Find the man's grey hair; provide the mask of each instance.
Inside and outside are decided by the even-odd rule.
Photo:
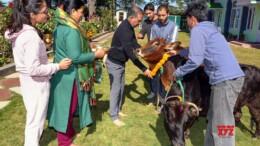
[[[137,6],[133,6],[132,8],[131,6],[130,12],[129,10],[127,17],[128,15],[128,18],[132,16],[136,18],[138,14],[140,14],[144,15],[144,14],[143,10],[139,7]]]

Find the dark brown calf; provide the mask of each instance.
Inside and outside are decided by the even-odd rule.
[[[210,86],[208,83],[208,78],[204,71],[203,67],[201,67],[189,74],[184,77],[183,84],[185,91],[185,103],[176,101],[166,102],[164,110],[165,112],[165,127],[173,145],[183,145],[185,142],[184,138],[185,134],[188,130],[187,126],[190,121],[194,121],[194,116],[197,116],[193,113],[189,112],[186,102],[191,102],[202,108],[204,113],[207,113],[207,103],[209,102],[210,90]],[[247,65],[241,65],[242,70],[245,72],[245,82],[243,86],[242,91],[239,95],[234,110],[235,118],[237,123],[242,116],[241,108],[246,105],[249,109],[252,118],[252,123],[256,124],[256,130],[253,136],[255,138],[260,136],[259,126],[260,120],[260,69],[253,66]],[[151,41],[141,48],[138,53],[149,65],[151,71],[155,66],[161,59],[164,53],[169,49],[185,49],[180,46],[180,42],[174,43],[169,43],[165,44],[163,39],[158,39],[158,38]],[[170,88],[170,84],[173,80],[173,73],[177,67],[182,66],[187,60],[179,56],[170,58],[163,66],[164,68],[164,72],[161,77],[161,81],[166,91]],[[169,96],[176,95],[181,96],[181,92],[180,88],[176,83],[170,89]],[[181,113],[179,109],[183,109]],[[200,116],[202,113],[200,111]]]

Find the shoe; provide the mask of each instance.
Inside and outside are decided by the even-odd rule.
[[[152,92],[146,97],[149,99],[153,98],[155,96],[153,92]]]
[[[114,120],[113,123],[120,127],[125,126],[125,123],[121,121],[118,119],[116,120]]]
[[[125,114],[126,113],[120,112],[117,114],[119,115],[123,117],[129,116]]]

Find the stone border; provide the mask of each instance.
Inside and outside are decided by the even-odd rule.
[[[15,64],[13,63],[9,64],[8,64],[2,67],[0,67],[0,75],[1,77],[6,76],[15,72]]]
[[[15,64],[13,63],[9,64],[8,64],[2,67],[0,67],[0,76],[2,77],[6,76],[15,72]],[[112,30],[108,31],[98,34],[97,35],[90,38],[92,40],[96,39],[104,35],[114,31],[115,30]],[[49,54],[53,52],[53,50],[49,51],[46,53]]]
[[[109,31],[105,31],[107,32],[100,33],[95,36],[89,38],[92,40],[96,39],[104,35],[114,31],[115,30],[111,30]]]

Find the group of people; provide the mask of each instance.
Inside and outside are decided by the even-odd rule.
[[[86,4],[80,0],[58,0],[58,7],[55,12],[55,18],[57,25],[53,33],[54,39],[53,50],[54,48],[54,63],[49,63],[47,58],[46,49],[41,32],[35,27],[37,23],[45,23],[48,18],[48,10],[45,0],[15,0],[12,15],[5,34],[6,39],[12,42],[12,46],[16,68],[20,75],[21,90],[24,103],[26,109],[25,146],[37,146],[41,137],[45,120],[47,116],[49,126],[56,130],[59,146],[73,146],[72,138],[77,135],[72,125],[74,114],[79,115],[81,129],[92,123],[88,98],[95,94],[93,89],[94,65],[95,59],[103,58],[105,53],[101,48],[92,53],[87,38],[79,25]],[[182,77],[186,74],[194,70],[203,63],[205,66],[205,70],[209,77],[212,88],[212,93],[210,99],[210,107],[208,115],[208,124],[207,131],[204,143],[205,146],[223,145],[235,145],[234,136],[230,137],[221,137],[217,135],[217,125],[234,125],[233,108],[238,94],[242,87],[244,74],[224,37],[212,23],[207,21],[207,5],[203,2],[191,2],[185,12],[191,31],[191,36],[190,45],[188,50],[178,51],[173,50],[168,52],[171,56],[180,55],[189,57],[189,59],[186,64],[180,67],[173,73],[176,78]],[[126,124],[119,119],[119,116],[128,116],[120,110],[122,110],[122,103],[125,81],[125,64],[129,59],[147,76],[151,79],[151,97],[157,94],[157,79],[151,77],[151,71],[144,65],[139,60],[133,52],[134,49],[142,47],[138,43],[137,39],[142,39],[147,33],[148,41],[157,38],[166,38],[166,43],[176,41],[178,32],[178,28],[176,24],[168,19],[169,13],[168,5],[162,5],[158,7],[156,16],[153,4],[147,4],[143,10],[137,6],[133,6],[129,12],[127,18],[119,26],[115,32],[112,41],[110,50],[106,61],[106,65],[110,81],[110,112],[111,120],[118,126],[123,126]],[[139,34],[135,35],[134,28],[138,26],[142,21],[144,13],[147,17]],[[161,95],[164,92],[159,91]]]
[[[79,23],[82,19],[85,3],[80,0],[62,0],[58,1],[58,7],[55,12],[55,19],[58,23],[53,33],[54,39],[53,50],[54,48],[54,63],[49,63],[44,42],[43,41],[43,36],[39,30],[35,27],[37,23],[43,23],[47,22],[48,16],[48,9],[45,0],[14,0],[13,12],[5,34],[6,39],[12,42],[12,46],[16,70],[21,74],[19,75],[22,95],[26,111],[25,141],[24,146],[38,146],[43,130],[45,120],[47,115],[49,127],[54,128],[57,133],[58,143],[59,146],[73,146],[72,139],[77,134],[72,126],[73,118],[75,114],[79,115],[80,121],[80,128],[83,128],[92,123],[88,98],[94,94],[93,86],[94,70],[94,61],[101,58],[105,55],[105,51],[99,49],[93,53],[90,49],[87,38],[79,26]]]
[[[244,80],[244,73],[241,69],[238,62],[226,40],[213,23],[207,20],[208,12],[206,1],[202,0],[189,3],[184,13],[191,31],[189,49],[181,50],[173,50],[166,52],[171,56],[180,55],[188,58],[186,63],[178,68],[173,73],[174,79],[182,77],[198,68],[201,64],[205,64],[205,71],[209,77],[209,83],[211,86],[210,104],[207,118],[208,122],[205,139],[204,140],[204,146],[235,146],[235,135],[231,136],[219,136],[217,126],[221,125],[230,126],[235,126],[233,111],[236,100],[242,88]],[[177,40],[178,28],[176,24],[168,19],[169,11],[167,5],[160,5],[157,10],[157,15],[155,15],[154,6],[151,4],[147,4],[144,8],[144,12],[147,18],[143,23],[140,33],[136,35],[133,28],[137,26],[142,21],[143,13],[141,9],[137,7],[133,7],[130,12],[127,19],[123,21],[117,29],[113,38],[110,50],[108,54],[107,64],[111,87],[110,98],[110,112],[111,118],[116,125],[120,126],[124,126],[123,122],[119,120],[118,115],[126,115],[121,112],[124,87],[125,67],[125,62],[130,58],[135,65],[147,76],[151,79],[151,94],[149,94],[148,98],[152,98],[159,93],[163,98],[165,94],[164,89],[157,91],[157,80],[158,76],[151,78],[150,72],[137,58],[133,53],[133,50],[142,47],[138,44],[136,39],[143,39],[146,33],[149,41],[155,38],[166,38],[165,43],[173,42]]]

